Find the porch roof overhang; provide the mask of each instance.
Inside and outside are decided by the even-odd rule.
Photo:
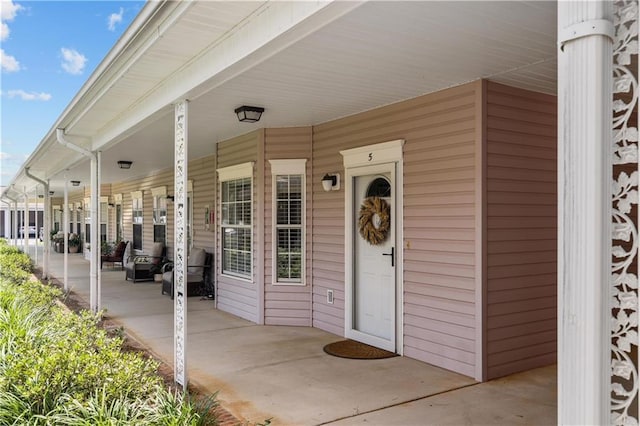
[[[25,163],[4,193],[13,198],[37,184],[23,173],[25,167],[42,179],[51,179],[51,189],[59,196],[66,179],[89,183],[89,163],[86,157],[56,143],[56,128],[64,128],[67,139],[90,151],[102,151],[102,183],[119,182],[173,166],[173,103],[181,99],[190,99],[189,158],[197,158],[214,153],[214,144],[258,128],[314,125],[482,78],[545,93],[556,93],[556,3],[536,1],[508,2],[242,2],[159,2],[148,2],[140,14],[81,89]],[[258,124],[238,123],[233,110],[244,103],[267,108]],[[134,161],[131,170],[119,170],[117,160]]]

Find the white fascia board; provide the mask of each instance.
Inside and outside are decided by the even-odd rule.
[[[93,150],[102,149],[105,145],[120,142],[128,132],[140,123],[150,118],[179,99],[193,100],[231,79],[256,66],[274,55],[360,6],[363,2],[329,1],[331,2],[269,2],[242,25],[240,25],[224,39],[199,55],[178,71],[168,78],[144,98],[139,99],[132,108],[124,111],[93,138]]]

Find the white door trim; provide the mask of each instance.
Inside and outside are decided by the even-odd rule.
[[[395,238],[396,266],[395,271],[396,277],[396,328],[395,333],[396,347],[395,352],[403,356],[403,305],[403,241],[403,151],[404,139],[397,140],[340,151],[345,169],[345,288],[345,337],[349,337],[348,333],[353,329],[353,271],[354,267],[353,258],[353,241],[354,229],[353,222],[350,212],[354,212],[353,185],[353,177],[363,173],[358,173],[357,169],[364,166],[382,165],[395,162],[394,190],[395,214]]]

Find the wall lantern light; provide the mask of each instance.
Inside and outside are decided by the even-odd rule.
[[[240,122],[254,123],[260,120],[261,116],[265,109],[260,107],[250,106],[243,105],[243,106],[236,108],[235,112]]]
[[[336,174],[326,174],[322,179],[322,185],[325,192],[335,191],[340,189],[340,176],[337,172]]]
[[[167,195],[166,198],[168,201],[173,202],[174,202],[175,198],[175,196],[171,195]]]
[[[117,163],[120,169],[130,169],[132,164],[132,161],[120,160],[121,161],[117,161]]]
[[[49,191],[49,195],[51,196],[55,194],[55,191]]]
[[[76,180],[72,180],[71,183],[72,185],[77,187],[78,186],[79,186],[81,182]]]

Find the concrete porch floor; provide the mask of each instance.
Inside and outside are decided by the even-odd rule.
[[[253,423],[271,418],[274,425],[366,424],[371,425],[548,425],[556,423],[556,366],[550,366],[480,384],[470,378],[404,357],[376,360],[352,360],[333,357],[322,351],[324,345],[342,338],[317,329],[302,327],[260,326],[215,309],[212,301],[191,297],[188,301],[187,367],[190,381],[208,392],[219,392],[218,397],[224,407],[241,420]],[[102,305],[110,318],[122,324],[127,331],[169,365],[173,365],[173,301],[161,292],[159,283],[124,281],[124,272],[108,264],[102,272]],[[83,299],[89,300],[89,263],[79,254],[69,255],[69,288]],[[63,255],[51,252],[50,274],[63,281]],[[38,256],[39,264],[43,258],[40,246]]]

